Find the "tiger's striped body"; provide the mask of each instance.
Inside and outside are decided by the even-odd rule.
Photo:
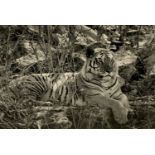
[[[1,88],[2,95],[0,96],[2,101],[3,99],[5,102],[9,95],[13,100],[15,100],[22,99],[20,100],[28,99],[44,101],[58,101],[67,104],[71,103],[71,100],[73,100],[74,96],[75,87],[74,84],[76,80],[78,73],[55,73],[57,74],[50,73],[45,74],[35,74],[19,77],[18,78],[11,81],[8,86],[2,89]],[[7,94],[5,93],[3,92],[7,92]]]
[[[50,101],[53,103],[57,103],[65,105],[75,105],[96,104],[102,107],[106,107],[111,108],[114,114],[114,117],[117,122],[122,123],[127,122],[127,115],[129,110],[129,106],[127,98],[121,91],[119,82],[118,77],[118,69],[115,61],[111,52],[106,50],[100,49],[95,55],[94,50],[87,49],[87,53],[85,59],[86,60],[80,72],[76,73],[59,73],[53,74],[55,73],[45,74],[35,74],[21,77],[14,80],[10,83],[8,87],[1,89],[1,100],[5,100],[9,94],[12,100],[19,100],[30,99],[44,101]]]

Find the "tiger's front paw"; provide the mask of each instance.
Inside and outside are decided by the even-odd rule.
[[[116,109],[117,108],[113,109],[112,109],[115,121],[120,124],[124,124],[128,122],[128,109],[122,106],[123,107],[120,107]]]

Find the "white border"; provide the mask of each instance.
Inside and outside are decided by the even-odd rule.
[[[138,154],[142,155],[147,154],[149,155],[154,154],[155,134],[153,130],[0,130],[0,137],[1,154],[8,154],[8,155],[12,154],[18,155],[25,154],[23,155],[32,154],[42,155],[45,154],[54,154],[63,155],[61,154],[70,155],[78,155],[85,154],[93,155],[105,154],[124,155]]]
[[[0,2],[1,7],[0,10],[0,23],[4,25],[5,24],[32,25],[47,25],[45,24],[52,25],[54,24],[59,25],[67,25],[88,24],[86,25],[94,24],[98,25],[99,24],[105,25],[122,24],[132,24],[136,25],[137,24],[155,24],[154,18],[155,12],[153,0],[148,1],[144,0],[140,1],[141,0],[21,0],[4,0]]]
[[[90,24],[95,25],[102,24],[100,25],[135,24],[133,25],[141,24],[146,25],[151,24],[155,24],[154,16],[155,12],[153,0],[146,1],[134,0],[86,0],[32,0],[4,0],[0,2],[0,24],[3,25],[54,25],[73,25]],[[25,154],[23,155],[34,154],[41,155],[54,154],[80,155],[82,154],[87,155],[96,154],[94,155],[105,154],[123,155],[134,154],[141,155],[146,154],[150,155],[154,153],[155,135],[154,130],[0,130],[0,148],[1,154],[13,154],[18,155]]]

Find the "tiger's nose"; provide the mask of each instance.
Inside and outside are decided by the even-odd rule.
[[[110,70],[106,70],[107,74],[108,73],[112,72]]]
[[[102,78],[103,78],[103,75],[100,75],[97,77]]]

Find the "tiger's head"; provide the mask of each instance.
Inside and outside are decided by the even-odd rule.
[[[115,60],[112,51],[109,50],[104,47],[106,46],[100,43],[95,43],[90,45],[86,48],[85,61],[85,62],[81,71],[82,76],[86,79],[89,80],[94,80],[99,81],[106,82],[110,80],[115,79],[118,74],[118,68]]]

